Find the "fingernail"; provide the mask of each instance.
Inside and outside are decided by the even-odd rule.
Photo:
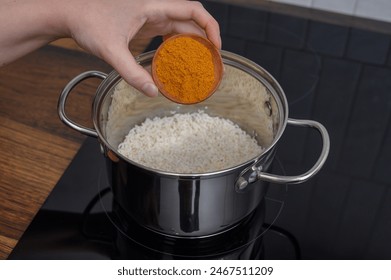
[[[158,95],[158,89],[154,84],[150,83],[146,83],[142,88],[142,90],[147,96],[154,97]]]

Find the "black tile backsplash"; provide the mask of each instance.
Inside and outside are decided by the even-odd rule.
[[[307,118],[310,116],[312,100],[317,83],[319,79],[320,66],[320,61],[311,53],[301,51],[289,50],[285,50],[281,68],[281,76],[279,81],[283,89],[288,100],[290,113],[291,116],[297,118]]]
[[[307,31],[307,27],[308,21],[303,19],[277,14],[270,14],[267,29],[267,33],[266,40],[267,42],[284,46],[296,48],[302,48],[305,43],[305,36]]]
[[[376,33],[357,29],[351,29],[350,36],[347,48],[347,56],[348,58],[360,61],[366,63],[382,64],[386,63],[390,46],[390,36],[385,34]]]
[[[310,22],[307,44],[307,48],[316,52],[323,54],[330,55],[338,57],[342,57],[344,54],[348,39],[349,32],[349,28],[330,24],[317,22]]]
[[[253,61],[257,63],[270,73],[276,78],[280,78],[281,65],[283,54],[283,48],[281,47],[271,46],[265,43],[249,42],[247,45],[245,56]]]
[[[244,39],[223,34],[222,37],[222,49],[235,53],[240,55],[245,56],[245,52],[247,41]]]
[[[335,169],[337,160],[341,151],[350,114],[350,110],[358,84],[361,69],[361,65],[358,63],[335,58],[325,58],[323,60],[319,83],[316,96],[312,108],[312,118],[316,119],[327,127],[334,127],[329,132],[332,143],[332,148],[330,151],[328,162],[333,164],[329,167]],[[310,154],[312,162],[315,158],[316,154]]]
[[[267,13],[262,11],[245,8],[237,6],[230,6],[229,13],[229,17],[227,34],[241,38],[254,40],[259,41],[264,41],[266,31],[266,27]]]
[[[207,1],[202,1],[202,3],[205,9],[207,9],[210,14],[212,14],[215,19],[219,22],[220,30],[221,33],[224,34],[228,31],[227,30],[229,7],[228,5],[223,5],[215,2]]]

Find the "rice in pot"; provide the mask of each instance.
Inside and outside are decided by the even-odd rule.
[[[148,167],[168,172],[181,173],[205,173],[233,167],[253,158],[260,154],[264,148],[258,145],[257,141],[238,126],[231,121],[220,117],[212,117],[202,111],[199,112],[180,114],[164,117],[147,118],[143,123],[132,128],[123,142],[118,145],[118,152],[133,161]]]

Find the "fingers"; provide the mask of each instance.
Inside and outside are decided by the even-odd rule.
[[[138,65],[128,49],[126,45],[125,46],[116,48],[111,51],[106,51],[103,59],[113,66],[114,68],[125,81],[146,95],[152,97],[158,96],[158,90],[151,76],[142,66]]]
[[[98,43],[95,53],[102,58],[114,68],[122,77],[125,81],[146,95],[151,97],[158,95],[158,90],[150,74],[141,66],[137,64],[128,48],[128,40],[131,40],[136,32],[141,32],[145,38],[172,33],[194,33],[202,36],[206,36],[217,48],[221,48],[221,42],[219,26],[217,22],[203,7],[199,2],[193,1],[188,1],[168,0],[166,1],[154,1],[148,2],[141,11],[142,17],[138,16],[134,18],[126,14],[125,19],[119,18],[120,25],[116,25],[114,30],[105,27],[109,32],[104,33],[112,40],[103,39],[98,41],[107,43],[106,46]],[[122,30],[130,27],[134,31]]]
[[[192,21],[187,22],[177,21],[171,23],[171,28],[170,33],[174,34],[185,33],[189,33],[199,35],[205,37],[206,37],[206,35],[205,31]]]
[[[195,28],[188,24],[184,24],[184,22],[191,20],[195,22],[201,29],[205,31],[207,37],[217,48],[221,48],[221,40],[219,26],[218,22],[205,10],[201,3],[194,1],[181,1],[176,3],[165,10],[166,15],[171,19],[177,22],[173,27],[183,30],[190,29],[194,32],[201,35],[200,33],[201,31]],[[182,28],[178,26],[183,25]],[[163,4],[162,8],[165,8]]]
[[[201,4],[198,4],[196,9],[195,9],[193,14],[194,20],[198,25],[205,30],[206,34],[210,41],[214,43],[216,47],[220,49],[222,44],[220,35],[220,31],[218,22],[205,10]],[[195,2],[193,3],[197,3],[199,2]]]

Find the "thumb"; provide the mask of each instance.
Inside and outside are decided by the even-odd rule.
[[[105,59],[120,75],[126,82],[149,97],[154,97],[158,95],[158,89],[155,84],[150,74],[141,66],[137,63],[127,47],[122,48],[118,48],[110,53]]]

